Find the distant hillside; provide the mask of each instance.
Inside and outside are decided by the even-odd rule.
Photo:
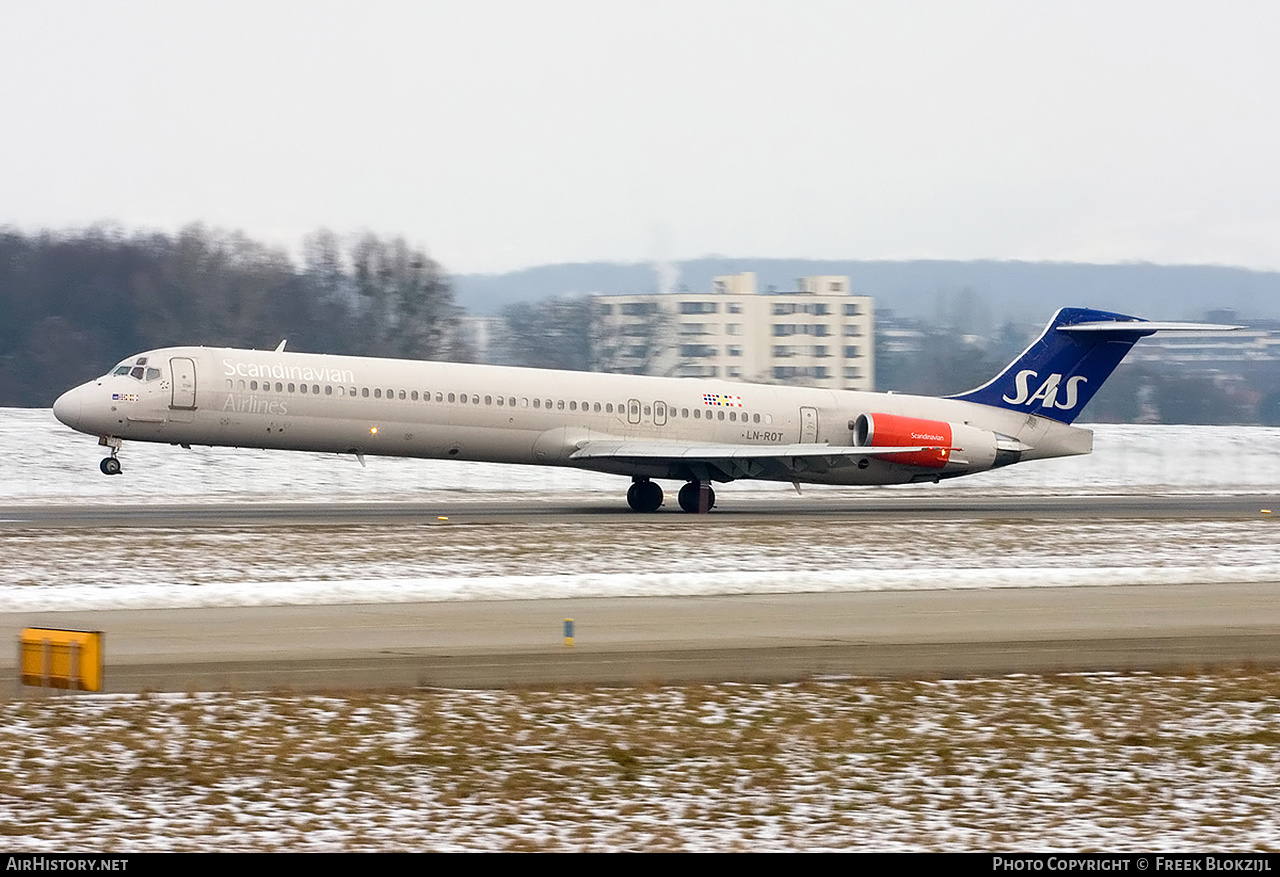
[[[1174,266],[1139,263],[1114,265],[1003,261],[842,261],[708,257],[675,264],[679,275],[674,287],[697,292],[709,291],[713,276],[754,270],[761,291],[773,286],[782,291],[794,288],[796,277],[827,274],[850,275],[854,291],[875,296],[878,308],[889,308],[906,317],[934,318],[941,299],[967,288],[978,295],[995,321],[1042,322],[1057,306],[1088,306],[1162,319],[1198,319],[1210,308],[1233,308],[1241,318],[1280,318],[1280,273],[1219,266]],[[652,264],[589,263],[543,266],[500,275],[457,275],[452,278],[457,302],[474,314],[494,314],[507,304],[563,295],[592,293],[619,294],[657,291],[659,280]]]

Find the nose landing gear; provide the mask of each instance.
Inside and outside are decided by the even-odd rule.
[[[122,471],[122,467],[117,455],[122,445],[122,440],[118,438],[109,436],[104,436],[99,438],[99,445],[111,448],[111,456],[102,459],[100,463],[100,471],[105,475],[119,475]]]

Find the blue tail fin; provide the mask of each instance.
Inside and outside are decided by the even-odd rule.
[[[1054,316],[1042,334],[995,378],[975,389],[951,398],[1040,415],[1068,424],[1073,422],[1088,402],[1140,338],[1153,334],[1163,324],[1150,324],[1135,317],[1083,308],[1061,308]]]

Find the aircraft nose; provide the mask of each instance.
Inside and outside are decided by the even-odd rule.
[[[53,412],[56,418],[66,425],[77,430],[82,416],[83,398],[82,389],[78,387],[61,394],[53,405]]]

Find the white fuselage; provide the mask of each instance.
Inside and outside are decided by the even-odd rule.
[[[589,442],[615,441],[751,447],[823,443],[845,449],[853,444],[852,421],[871,412],[949,422],[991,436],[991,450],[972,448],[939,473],[874,458],[858,465],[852,456],[830,464],[750,476],[780,480],[843,484],[886,484],[960,475],[993,467],[997,447],[1016,447],[1021,460],[1091,452],[1092,433],[1031,414],[951,399],[739,383],[689,378],[667,378],[253,350],[177,347],[143,353],[147,366],[130,369],[131,359],[113,373],[68,391],[54,405],[58,418],[79,431],[105,437],[155,442],[572,466],[643,478],[685,477],[668,459],[569,458]]]

